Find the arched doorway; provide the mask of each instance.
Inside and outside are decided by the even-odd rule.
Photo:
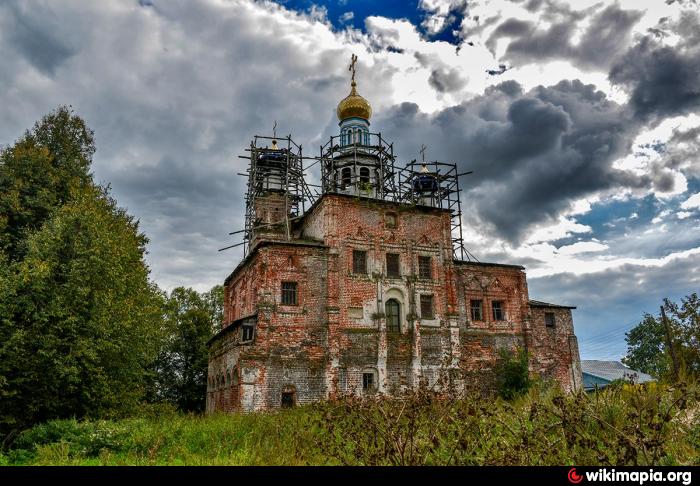
[[[281,408],[293,408],[296,404],[296,388],[292,385],[287,385],[282,389],[281,400]]]
[[[401,332],[400,319],[400,311],[401,307],[399,301],[393,298],[387,300],[385,304],[386,326],[388,332]]]

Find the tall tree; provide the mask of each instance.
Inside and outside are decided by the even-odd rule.
[[[144,261],[147,238],[138,230],[138,223],[110,197],[108,189],[95,185],[89,172],[94,146],[91,132],[80,118],[63,106],[42,120],[18,142],[0,153],[0,321],[0,435],[46,419],[74,416],[100,416],[129,413],[143,396],[148,368],[158,349],[162,303],[161,294],[149,280],[149,270]]]
[[[210,315],[212,331],[215,333],[221,330],[223,322],[224,289],[222,285],[216,285],[202,295],[209,314]]]
[[[89,171],[95,149],[93,133],[79,116],[74,115],[69,107],[61,106],[44,117],[14,145],[0,152],[0,246],[11,261],[20,260],[26,250],[24,243],[31,232],[37,230],[49,217],[52,211],[69,201],[76,192],[92,183]]]
[[[146,238],[138,232],[137,223],[116,204],[101,187],[88,188],[73,201],[61,207],[43,227],[28,238],[26,258],[14,264],[11,284],[5,294],[13,299],[3,303],[11,318],[3,320],[0,335],[4,344],[0,351],[0,375],[7,379],[0,390],[0,419],[6,426],[21,426],[48,419],[72,416],[99,416],[128,413],[138,402],[144,391],[146,367],[153,359],[157,346],[161,305],[157,290],[148,280],[148,269],[143,260]]]
[[[221,303],[223,294],[221,286],[216,286],[208,292],[201,294],[190,288],[179,287],[173,290],[169,296],[165,305],[164,332],[166,336],[161,342],[161,350],[154,364],[153,380],[149,393],[149,400],[154,401],[165,401],[185,411],[203,411],[205,404],[206,386],[208,363],[207,341],[212,337],[221,315]]]

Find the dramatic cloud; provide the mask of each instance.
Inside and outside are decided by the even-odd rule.
[[[522,240],[536,223],[556,220],[558,215],[570,209],[575,200],[598,191],[625,188],[651,188],[652,178],[613,168],[613,162],[628,152],[636,129],[625,108],[607,99],[606,95],[591,85],[584,85],[578,81],[563,81],[552,87],[539,87],[525,94],[517,83],[511,81],[490,89],[484,95],[432,115],[421,113],[416,105],[404,104],[381,116],[385,132],[394,136],[400,154],[406,158],[416,153],[421,143],[429,144],[429,157],[458,162],[463,169],[474,170],[474,175],[464,184],[468,223],[491,229],[494,235],[515,242]]]
[[[651,120],[695,112],[700,106],[700,45],[696,44],[691,45],[681,44],[676,47],[661,45],[652,37],[645,37],[631,49],[615,64],[610,72],[611,82],[622,85],[631,92],[630,103],[636,115],[645,120]],[[700,22],[695,26],[700,27]]]
[[[545,29],[540,28],[541,19],[530,21],[511,18],[500,24],[487,39],[486,44],[493,51],[500,39],[509,39],[503,58],[515,65],[540,61],[565,59],[588,69],[605,68],[624,50],[631,37],[631,29],[641,17],[641,12],[622,10],[616,5],[611,5],[603,10],[591,15],[596,10],[597,6],[588,10],[576,11],[565,9],[557,11],[549,27]],[[577,24],[585,20],[589,24],[584,30]]]

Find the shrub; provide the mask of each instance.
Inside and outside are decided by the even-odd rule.
[[[528,391],[532,384],[529,374],[528,360],[529,358],[528,353],[524,350],[519,348],[515,352],[509,349],[501,349],[499,359],[495,369],[497,390],[500,396],[507,400],[511,400],[516,397],[523,394]]]

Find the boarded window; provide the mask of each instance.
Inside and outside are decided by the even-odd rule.
[[[420,299],[421,317],[423,319],[433,319],[434,317],[433,295],[420,295]]]
[[[386,228],[393,229],[397,228],[397,215],[394,213],[387,213],[385,216],[385,224]]]
[[[282,305],[297,305],[298,301],[297,296],[297,282],[282,282]]]
[[[366,185],[370,183],[370,172],[369,168],[365,167],[361,167],[360,170],[360,183]]]
[[[418,262],[419,278],[424,279],[431,279],[432,277],[431,258],[428,256],[418,256]]]
[[[551,312],[547,312],[544,314],[545,320],[545,324],[547,328],[555,328],[556,323],[555,320],[555,314]]]
[[[470,302],[471,320],[474,321],[483,321],[482,300],[471,300]]]
[[[394,299],[390,299],[385,303],[386,319],[387,331],[392,332],[400,332],[400,306],[399,302]]]
[[[353,273],[358,274],[367,274],[367,252],[359,250],[353,250]]]
[[[492,316],[494,321],[501,321],[505,320],[504,308],[503,307],[503,302],[499,301],[493,301],[492,304]]]
[[[399,254],[391,253],[387,253],[386,256],[387,276],[392,277],[400,277],[400,273]]]
[[[363,387],[363,391],[373,391],[375,388],[374,372],[364,372],[362,377],[363,381],[362,383]]]

